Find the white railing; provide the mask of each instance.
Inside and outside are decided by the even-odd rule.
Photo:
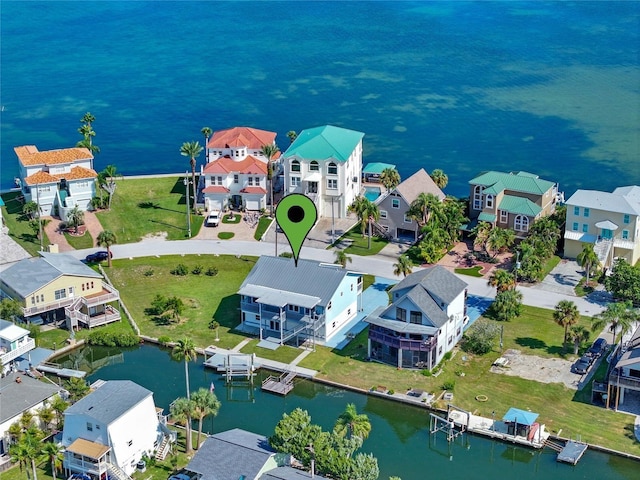
[[[36,306],[28,307],[23,307],[24,316],[26,317],[35,315],[41,313],[56,309],[65,307],[71,304],[76,298],[66,298],[55,302]]]
[[[31,350],[35,348],[35,340],[28,337],[28,340],[20,345],[16,348],[9,351],[1,355],[0,358],[1,364],[4,365],[16,358]]]
[[[97,296],[83,297],[84,301],[87,306],[92,306],[106,303],[119,300],[119,293],[117,289],[105,282],[102,282],[102,288],[110,293],[101,294]]]
[[[624,239],[618,236],[614,238],[614,247],[619,248],[621,248],[629,250],[633,250],[635,247],[635,243],[632,241],[628,239]]]

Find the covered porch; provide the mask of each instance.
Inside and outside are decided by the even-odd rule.
[[[111,447],[107,446],[80,438],[78,438],[65,449],[63,465],[68,477],[73,474],[88,475],[91,479],[98,480],[106,480],[110,458]]]

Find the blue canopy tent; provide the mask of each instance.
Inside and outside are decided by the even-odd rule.
[[[508,427],[508,433],[512,435],[525,436],[531,441],[536,431],[540,432],[538,426],[535,422],[539,415],[535,413],[528,411],[515,408],[510,408],[502,419],[509,424]]]

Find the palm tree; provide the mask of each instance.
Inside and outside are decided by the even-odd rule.
[[[204,127],[200,130],[203,135],[205,139],[204,145],[205,153],[205,161],[208,162],[208,142],[213,132],[211,128],[209,127]]]
[[[489,278],[488,285],[496,287],[497,293],[503,292],[515,288],[516,284],[515,277],[512,273],[502,269],[495,269]]]
[[[444,172],[443,170],[439,169],[435,169],[431,172],[430,176],[431,178],[434,182],[440,189],[444,189],[448,183],[448,177]]]
[[[452,244],[457,242],[459,238],[461,225],[468,221],[464,214],[465,210],[465,203],[452,197],[447,197],[442,205],[442,210],[439,212],[440,214],[439,226],[447,233]]]
[[[202,429],[203,419],[208,416],[217,416],[219,410],[221,405],[216,396],[211,390],[204,388],[200,388],[192,395],[192,400],[194,404],[194,416],[198,418],[198,432],[196,445],[196,449],[199,448]]]
[[[564,328],[564,336],[563,345],[565,348],[568,340],[568,328],[577,324],[580,318],[580,314],[577,307],[573,301],[567,300],[561,300],[555,307],[553,315],[554,321],[559,325]]]
[[[189,401],[190,397],[189,377],[188,366],[188,362],[197,359],[197,354],[195,345],[192,339],[185,337],[178,340],[171,353],[172,358],[179,361],[183,360],[184,361],[187,398]]]
[[[95,120],[95,116],[88,112],[83,115],[80,121],[83,125],[77,131],[83,136],[83,140],[77,142],[76,147],[82,147],[87,148],[90,152],[95,153],[99,153],[100,149],[92,143],[92,139],[96,134],[92,127],[92,124]]]
[[[199,142],[195,141],[182,143],[180,150],[181,155],[186,156],[190,158],[190,164],[192,176],[193,202],[193,206],[192,208],[195,212],[196,206],[196,185],[195,178],[196,160],[197,158],[203,150],[203,147],[199,145]]]
[[[54,442],[47,442],[42,445],[41,450],[43,454],[47,456],[48,461],[50,462],[53,480],[56,480],[56,472],[61,470],[63,462],[64,457],[61,446],[60,446]]]
[[[367,199],[365,205],[363,212],[363,220],[365,221],[368,228],[368,249],[372,248],[371,247],[372,227],[372,223],[377,222],[380,217],[380,211],[378,206],[372,202]]]
[[[19,421],[20,425],[23,430],[27,430],[31,425],[33,421],[34,416],[32,412],[28,410],[24,412],[23,412],[22,416],[21,416]]]
[[[273,218],[274,212],[273,185],[273,158],[279,151],[278,147],[274,144],[266,144],[261,147],[261,152],[267,159],[267,180],[269,181],[270,203],[270,214]]]
[[[516,238],[514,230],[510,229],[496,228],[492,228],[489,233],[487,238],[486,245],[494,252],[493,257],[494,258],[502,251],[511,247],[514,243]]]
[[[96,119],[94,115],[93,116],[90,112],[86,112],[80,121],[82,123],[84,123],[91,127],[93,122],[95,122]]]
[[[37,410],[37,415],[40,420],[42,424],[42,429],[45,431],[49,431],[51,423],[54,417],[54,413],[51,407],[45,404],[41,408]]]
[[[117,172],[117,167],[112,164],[106,166],[104,170],[100,173],[98,177],[101,188],[105,190],[109,193],[108,208],[110,211],[112,200],[112,198],[115,193],[117,185],[115,181],[116,178],[124,178],[121,174]]]
[[[96,241],[98,245],[107,248],[107,259],[109,269],[111,266],[111,249],[110,251],[111,246],[117,243],[117,238],[114,232],[108,230],[104,230],[98,234]]]
[[[589,330],[585,326],[577,325],[570,328],[568,338],[574,345],[574,354],[578,354],[579,348],[581,344],[589,340],[590,336]]]
[[[334,263],[342,266],[342,268],[346,268],[347,264],[352,262],[352,258],[348,255],[346,253],[344,250],[335,250],[334,255],[335,253],[335,259]]]
[[[61,430],[63,422],[63,412],[67,409],[69,405],[63,398],[58,395],[56,395],[53,399],[50,405],[52,409],[55,413],[56,419],[56,429]]]
[[[488,256],[487,248],[487,244],[491,231],[493,227],[489,222],[481,221],[472,229],[471,233],[474,237],[474,247],[482,247],[482,249]]]
[[[387,190],[387,191],[391,191],[400,184],[401,178],[399,172],[394,168],[388,167],[383,170],[380,176],[380,180]]]
[[[511,319],[519,316],[522,309],[522,298],[523,296],[521,292],[515,289],[511,289],[498,293],[492,306],[492,309],[497,319],[503,321],[510,321]]]
[[[70,379],[65,382],[65,387],[69,394],[70,399],[72,402],[76,402],[88,394],[90,390],[90,387],[84,379],[75,377],[71,377]]]
[[[364,219],[364,213],[366,206],[366,201],[370,201],[364,197],[360,195],[361,196],[356,197],[351,205],[349,205],[348,210],[350,212],[355,213],[360,223],[362,238],[365,234],[366,225]]]
[[[290,141],[290,145],[291,144],[295,141],[297,137],[297,133],[295,131],[291,130],[292,131],[288,131],[287,134],[286,134]]]
[[[185,427],[185,433],[186,437],[185,444],[186,453],[189,455],[193,451],[192,442],[192,421],[195,411],[195,405],[193,401],[188,398],[181,397],[175,400],[170,407],[170,412],[172,416],[177,422],[184,423]]]
[[[30,449],[26,444],[21,441],[13,444],[9,447],[10,461],[13,463],[18,463],[21,473],[24,467],[26,469],[30,459]],[[29,478],[29,474],[27,469],[27,478]]]
[[[338,418],[334,427],[334,432],[341,436],[347,436],[348,438],[357,437],[363,440],[367,438],[371,430],[371,424],[366,414],[358,414],[355,404],[348,403],[345,410]]]
[[[74,228],[77,235],[79,226],[84,224],[84,211],[80,210],[80,208],[76,205],[72,210],[68,212],[67,217],[67,221],[68,225]]]
[[[441,203],[439,198],[435,194],[422,192],[418,196],[411,204],[408,214],[414,218],[423,226],[427,224],[432,212],[439,207]]]
[[[365,237],[365,231],[368,226],[368,234],[369,238],[368,243],[369,250],[371,246],[371,221],[379,221],[380,213],[378,206],[363,196],[358,196],[349,207],[348,210],[356,214],[360,222],[362,236]]]
[[[589,286],[589,277],[592,272],[596,270],[600,262],[598,257],[594,250],[593,244],[585,243],[584,242],[582,251],[578,254],[576,259],[578,264],[585,269],[586,279],[586,286]]]
[[[34,200],[27,202],[23,205],[22,209],[22,213],[31,219],[36,219],[39,215],[39,207],[38,205]]]
[[[412,273],[413,263],[411,259],[405,254],[398,256],[398,261],[393,264],[394,269],[393,273],[397,276],[403,275],[406,279],[406,276]]]
[[[606,310],[599,314],[593,317],[592,331],[597,331],[609,325],[612,332],[612,342],[615,346],[616,340],[616,335],[618,328],[620,328],[622,337],[631,328],[638,315],[632,311],[633,306],[631,301],[626,301],[608,304]]]

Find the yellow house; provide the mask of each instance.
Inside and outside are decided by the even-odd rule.
[[[90,328],[120,320],[119,310],[110,304],[119,301],[119,292],[104,281],[101,275],[70,255],[40,252],[41,257],[24,259],[2,272],[0,287],[4,294],[17,300],[22,304],[24,317],[30,322],[41,321],[45,323],[64,321],[69,329],[81,326]]]

